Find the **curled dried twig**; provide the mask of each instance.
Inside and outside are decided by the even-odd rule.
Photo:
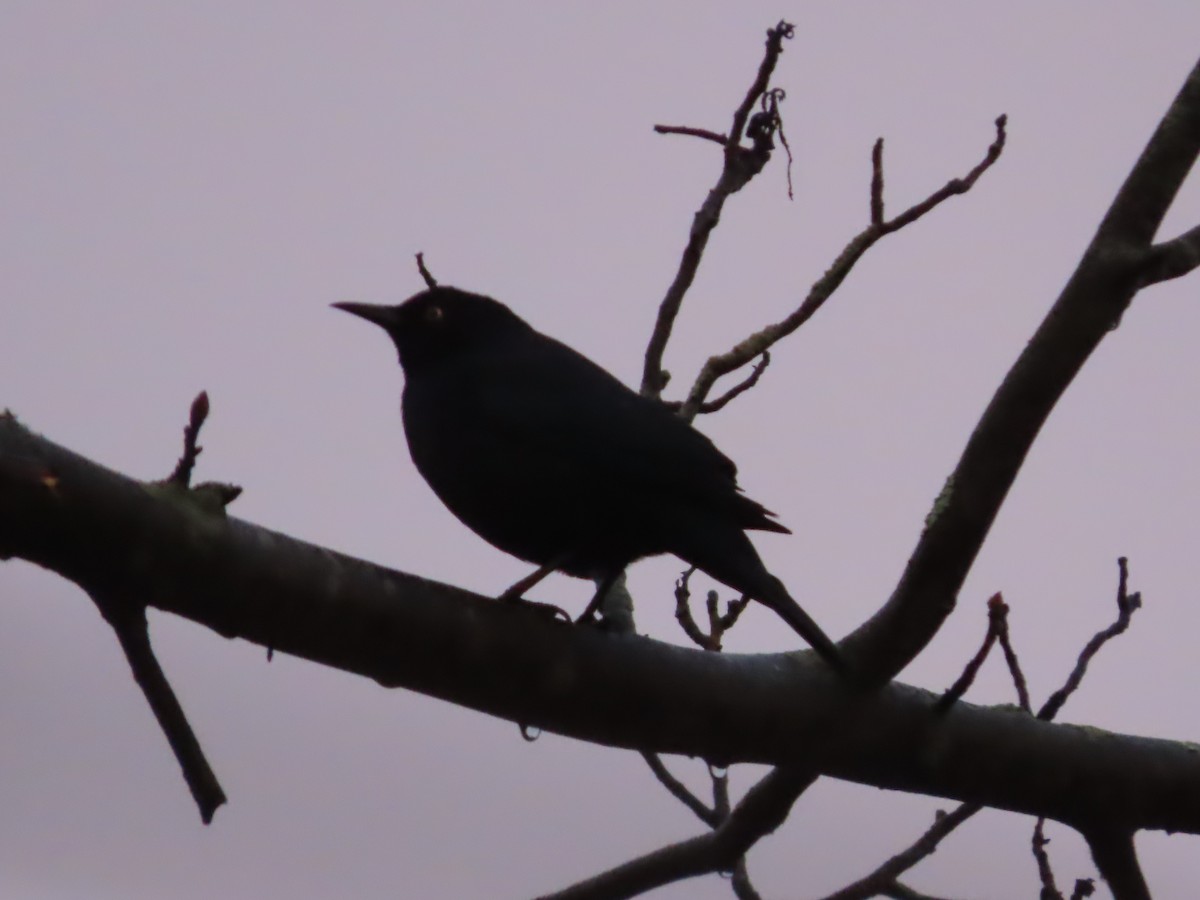
[[[645,353],[641,391],[645,395],[658,398],[669,379],[662,367],[663,355],[685,295],[693,282],[710,235],[717,225],[726,199],[744,187],[766,164],[773,148],[772,138],[778,123],[777,99],[774,117],[766,111],[750,116],[755,104],[760,103],[768,91],[769,82],[783,49],[783,41],[794,36],[794,26],[782,21],[767,31],[766,49],[755,78],[734,115],[728,135],[721,135],[711,130],[684,126],[654,126],[657,133],[690,135],[721,144],[724,149],[724,162],[721,174],[694,217],[689,236],[673,281],[660,304],[655,325]],[[742,144],[743,136],[750,140],[750,146]]]

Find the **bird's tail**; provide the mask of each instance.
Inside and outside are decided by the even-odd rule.
[[[757,594],[752,594],[753,598],[774,611],[799,635],[803,638],[826,663],[840,674],[845,675],[849,674],[849,667],[836,645],[790,595],[781,581],[767,572],[765,581],[770,587],[765,587]]]
[[[740,528],[732,527],[725,523],[697,517],[687,522],[692,526],[672,552],[716,579],[773,610],[799,635],[803,638],[828,665],[844,676],[850,676],[850,669],[836,645],[792,598],[781,581],[769,573],[749,538]]]

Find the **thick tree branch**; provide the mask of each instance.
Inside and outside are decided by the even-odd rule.
[[[962,584],[1030,448],[1061,395],[1105,336],[1113,331],[1141,285],[1153,236],[1200,150],[1200,65],[1196,67],[1165,115],[1122,188],[1066,287],[1003,381],[972,434],[957,465],[927,517],[926,526],[900,580],[885,607],[844,642],[844,649],[856,668],[881,683],[897,674],[926,646],[954,606]]]
[[[615,637],[404,573],[394,572],[236,520],[212,514],[96,465],[29,432],[8,415],[0,416],[0,555],[26,558],[85,586],[105,583],[215,631],[524,724],[600,744],[734,762],[813,766],[823,774],[880,787],[946,797],[1068,822],[1107,822],[1124,829],[1155,828],[1200,834],[1200,761],[1188,744],[1044,722],[1017,711],[960,703],[936,716],[934,694],[895,683],[870,696],[850,691],[806,651],[783,654],[718,654],[672,646],[638,636]]]

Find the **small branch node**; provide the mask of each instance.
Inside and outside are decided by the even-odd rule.
[[[184,428],[184,451],[167,481],[184,488],[188,487],[196,461],[203,448],[197,444],[200,431],[210,411],[210,403],[206,391],[201,391],[194,399],[190,407],[188,424]]]

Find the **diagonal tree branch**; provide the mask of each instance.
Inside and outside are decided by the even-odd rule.
[[[1152,260],[1150,241],[1200,150],[1200,64],[1191,73],[1132,170],[1068,284],[1003,381],[972,434],[957,465],[927,517],[924,531],[888,603],[845,642],[844,650],[858,669],[879,684],[896,675],[926,646],[954,606],[962,584],[1030,448],[1060,397],[1101,341],[1115,328],[1142,283],[1143,273]]]
[[[711,832],[665,847],[553,894],[546,895],[540,900],[614,900],[631,897],[657,887],[687,878],[719,871],[731,871],[756,842],[779,827],[786,819],[795,801],[814,780],[816,774],[802,767],[781,767],[773,770],[751,789],[720,826]]]
[[[204,825],[210,824],[216,811],[227,799],[215,773],[212,769],[180,703],[155,656],[150,642],[144,606],[119,597],[107,596],[93,588],[92,598],[116,634],[136,682],[142,691],[179,764],[186,783],[198,808]]]

